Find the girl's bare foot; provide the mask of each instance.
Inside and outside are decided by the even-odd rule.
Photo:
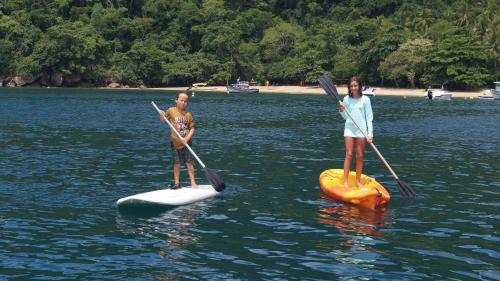
[[[344,188],[349,188],[349,186],[348,182],[344,182]]]
[[[356,185],[358,188],[361,188],[365,186],[359,182],[357,182]]]
[[[197,188],[198,187],[197,184],[192,182],[191,185],[192,188]]]

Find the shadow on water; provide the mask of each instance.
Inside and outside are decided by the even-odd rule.
[[[123,217],[134,218],[148,218],[160,216],[164,213],[168,211],[172,210],[180,206],[168,206],[154,205],[138,204],[136,205],[117,206],[117,209]]]

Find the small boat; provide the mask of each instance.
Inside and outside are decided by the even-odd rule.
[[[260,91],[259,90],[256,86],[256,82],[252,81],[251,82],[238,80],[237,83],[228,85],[226,86],[227,90],[227,93],[257,93]]]
[[[368,96],[375,96],[375,89],[371,88],[368,87],[370,86],[363,86],[362,89],[362,94]]]
[[[375,179],[365,175],[361,175],[361,181],[362,187],[357,187],[355,184],[355,177],[356,175],[354,171],[350,171],[348,181],[349,187],[345,188],[343,184],[344,173],[344,169],[329,169],[322,172],[319,177],[320,187],[323,192],[328,196],[334,199],[338,200],[365,208],[373,210],[388,203],[390,199],[390,193],[379,183]]]
[[[500,81],[496,81],[495,83],[494,81],[495,87],[495,88],[490,90],[491,94],[492,95],[494,99],[500,99]]]
[[[444,85],[440,84],[431,84],[427,89],[424,94],[424,97],[428,98],[430,100],[451,100],[452,94],[449,90],[445,90]]]

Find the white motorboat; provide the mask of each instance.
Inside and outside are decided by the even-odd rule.
[[[371,97],[375,96],[375,89],[371,88],[370,88],[367,86],[363,86],[362,89],[362,94],[368,96],[373,96]]]
[[[254,82],[240,81],[238,80],[236,84],[227,85],[226,87],[227,89],[227,93],[258,93],[259,89],[255,86],[257,84]]]
[[[424,94],[424,96],[430,100],[451,100],[452,94],[452,93],[444,88],[444,85],[436,84],[431,84],[427,89]]]
[[[495,88],[490,90],[491,94],[492,95],[494,99],[500,99],[500,81],[496,81],[495,83],[494,81],[495,87]]]

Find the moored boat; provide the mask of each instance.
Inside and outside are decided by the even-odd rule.
[[[444,85],[436,84],[431,84],[427,89],[424,94],[424,97],[428,98],[430,100],[451,100],[452,94],[452,93],[444,88]]]
[[[259,89],[255,86],[257,82],[239,81],[238,79],[237,83],[228,85],[226,86],[228,94],[229,93],[258,93]]]
[[[495,87],[495,88],[490,90],[491,94],[492,95],[494,99],[500,99],[500,81],[496,81],[495,83],[494,81]]]
[[[361,181],[362,187],[357,187],[355,184],[355,172],[351,171],[348,178],[349,187],[345,188],[343,184],[344,173],[344,169],[329,169],[321,173],[319,177],[320,187],[323,192],[328,196],[334,199],[344,202],[356,205],[373,210],[388,203],[390,199],[390,193],[379,183],[375,179],[365,175],[361,175]]]
[[[368,96],[373,96],[371,97],[375,96],[375,89],[371,88],[370,88],[367,86],[363,86],[362,89],[362,94]]]

